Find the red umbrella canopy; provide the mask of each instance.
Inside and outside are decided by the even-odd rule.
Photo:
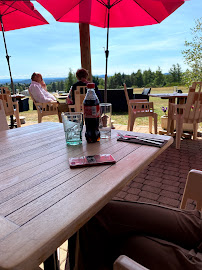
[[[156,24],[161,22],[183,4],[185,0],[74,0],[70,1],[66,0],[37,0],[40,4],[44,6],[54,17],[57,21],[66,22],[74,22],[87,23],[96,26],[106,28],[108,21],[108,11],[110,14],[109,27],[130,27],[148,25]]]
[[[4,31],[14,30],[17,29],[29,27],[39,25],[48,24],[48,23],[38,11],[34,8],[33,4],[29,1],[15,1],[7,0],[9,1],[4,0],[0,0],[0,17],[2,17],[3,24],[4,28]],[[2,31],[1,26],[0,29]]]

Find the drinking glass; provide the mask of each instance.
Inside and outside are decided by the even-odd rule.
[[[176,94],[177,92],[178,87],[177,86],[173,86],[173,93]]]
[[[66,143],[68,145],[77,145],[82,143],[82,138],[83,120],[83,114],[80,112],[69,112],[65,113],[62,113],[62,120],[65,133]]]
[[[112,108],[112,104],[110,103],[100,103],[100,117],[99,122],[100,138],[103,139],[111,138],[111,120]]]

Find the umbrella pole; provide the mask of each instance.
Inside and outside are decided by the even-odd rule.
[[[10,76],[11,84],[11,88],[14,95],[15,93],[14,87],[11,71],[10,64],[9,60],[10,56],[8,56],[8,53],[6,43],[4,31],[4,28],[2,19],[2,15],[0,15],[0,19],[2,31],[3,38],[5,47],[6,55],[6,57],[8,65]]]
[[[109,52],[108,47],[109,31],[109,21],[110,15],[109,13],[110,9],[108,9],[108,18],[107,33],[107,47],[105,51],[106,61],[106,65],[105,80],[105,85],[104,98],[104,102],[107,103],[107,72],[108,62],[108,58]]]

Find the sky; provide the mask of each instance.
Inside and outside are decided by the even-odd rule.
[[[202,13],[202,0],[189,0],[163,21],[159,24],[148,26],[125,28],[111,28],[109,32],[109,45],[108,74],[113,75],[118,72],[128,74],[135,72],[139,69],[156,71],[160,67],[163,73],[167,73],[173,64],[179,63],[183,71],[187,68],[184,62],[182,51],[185,47],[184,44],[186,40],[190,41],[192,38],[190,29],[195,26],[195,20],[200,18]],[[32,1],[35,7],[50,24],[5,32],[8,52],[10,61],[13,79],[30,78],[33,72],[40,72],[45,78],[50,77],[67,77],[70,69],[74,72],[81,67],[80,54],[79,27],[78,23],[68,23],[56,22],[52,15],[47,11],[36,1]],[[99,75],[105,74],[105,56],[104,49],[106,46],[106,39],[107,29],[90,26],[91,55],[92,75]],[[0,80],[9,78],[9,73],[7,63],[5,56],[5,50],[1,33],[0,34]]]

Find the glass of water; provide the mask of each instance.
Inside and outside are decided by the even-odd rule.
[[[82,138],[83,120],[83,114],[80,112],[69,112],[65,113],[62,113],[62,120],[65,134],[66,144],[69,145],[77,145],[82,143]]]
[[[112,108],[112,104],[110,103],[100,103],[100,117],[99,122],[100,138],[102,139],[106,139],[111,138],[111,122]]]

